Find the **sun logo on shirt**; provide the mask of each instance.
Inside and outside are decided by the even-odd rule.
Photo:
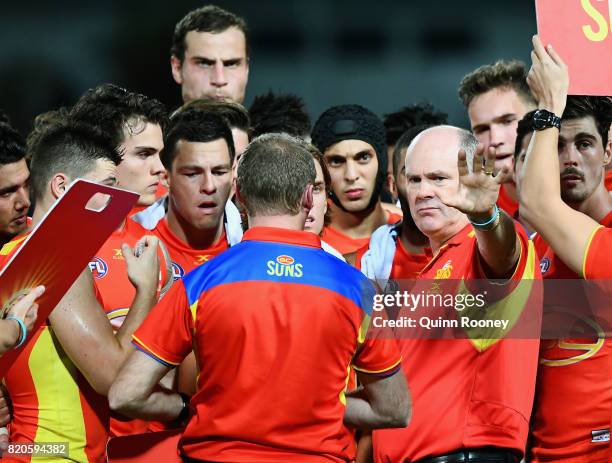
[[[287,255],[280,255],[274,260],[269,260],[267,263],[267,274],[271,276],[283,277],[296,277],[298,278],[303,276],[303,267],[301,263],[296,263],[294,257]]]
[[[113,248],[115,249],[113,249],[115,253],[113,257],[113,259],[118,260],[123,260],[124,258],[121,249]]]
[[[452,264],[451,260],[448,260],[444,265],[443,267],[437,270],[434,279],[449,279],[451,276],[453,267]]]
[[[197,254],[195,263],[198,264],[205,263],[205,262],[209,261],[212,256],[210,255],[198,255]]]

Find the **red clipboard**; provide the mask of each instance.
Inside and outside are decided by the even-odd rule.
[[[14,254],[0,275],[0,301],[5,302],[16,292],[24,288],[30,288],[43,284],[47,290],[38,300],[38,317],[32,332],[41,325],[88,264],[90,260],[127,215],[140,196],[135,193],[82,180],[76,180],[69,187],[62,197],[52,206],[43,219],[25,240],[19,251]],[[31,337],[20,348],[8,351],[0,359],[0,377],[3,377]],[[89,209],[88,203],[97,194],[107,195],[110,197],[103,208],[98,211]]]
[[[612,95],[612,17],[612,0],[536,0],[536,9],[538,32],[544,45],[551,44],[568,66],[570,80],[569,95],[594,95],[605,96]]]

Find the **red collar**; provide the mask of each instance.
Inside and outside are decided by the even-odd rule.
[[[281,243],[319,248],[321,247],[321,241],[319,236],[313,233],[309,232],[271,227],[256,227],[247,230],[243,236],[243,241],[260,241]]]

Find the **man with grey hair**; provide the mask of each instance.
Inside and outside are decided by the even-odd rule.
[[[524,452],[534,392],[539,343],[537,332],[531,339],[518,339],[516,332],[507,336],[518,324],[491,333],[475,332],[465,325],[464,317],[469,311],[457,315],[447,309],[440,314],[459,324],[449,337],[433,333],[421,322],[399,340],[402,357],[412,360],[403,364],[403,371],[410,380],[414,403],[413,419],[406,429],[374,431],[372,440],[375,461],[448,462],[519,462]],[[407,198],[415,224],[428,240],[434,256],[422,271],[411,292],[437,293],[452,297],[452,308],[461,312],[458,297],[468,289],[452,281],[468,282],[470,296],[483,298],[485,303],[476,315],[489,320],[513,319],[515,323],[527,316],[539,326],[542,306],[533,302],[533,278],[540,278],[533,246],[523,231],[496,203],[503,174],[494,174],[495,150],[490,148],[487,154],[471,133],[455,127],[437,126],[421,132],[408,147],[405,163]],[[427,315],[432,308],[421,303],[412,314]],[[490,279],[502,280],[503,285],[490,286]]]
[[[137,349],[125,365],[110,393],[110,407],[127,415],[171,420],[191,416],[178,447],[185,461],[354,461],[355,455],[353,436],[341,424],[369,429],[406,426],[410,412],[410,402],[403,374],[396,374],[402,366],[395,339],[364,339],[373,301],[372,286],[360,272],[322,250],[319,236],[302,230],[312,204],[315,168],[311,154],[298,139],[282,134],[269,134],[256,138],[245,151],[238,168],[237,195],[246,208],[250,226],[241,243],[189,273],[170,290],[133,338]],[[199,361],[198,389],[191,402],[181,395],[159,392],[154,387],[169,369],[180,363],[193,348]],[[357,372],[364,389],[355,395],[345,394],[347,371],[351,365]]]

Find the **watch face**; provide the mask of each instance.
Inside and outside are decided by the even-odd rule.
[[[534,113],[533,118],[534,127],[537,131],[545,128],[557,126],[555,122],[556,116],[548,111],[544,110],[539,110]]]

